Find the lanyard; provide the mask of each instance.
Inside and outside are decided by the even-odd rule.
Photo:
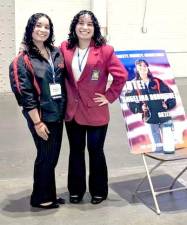
[[[81,60],[80,59],[79,47],[78,49],[78,65],[80,73],[82,70],[82,64],[85,57],[87,53],[89,48],[87,48]]]
[[[54,65],[52,59],[51,54],[49,54],[49,58],[48,61],[50,65],[52,70],[53,82],[54,84],[55,82],[55,76]]]

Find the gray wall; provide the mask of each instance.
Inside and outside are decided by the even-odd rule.
[[[15,19],[14,0],[1,0],[0,3],[0,93],[10,91],[8,69],[10,62],[14,56],[15,54]]]

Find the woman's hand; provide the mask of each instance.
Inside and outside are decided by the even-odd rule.
[[[165,109],[167,109],[167,105],[164,100],[163,102],[162,100],[162,107]]]
[[[48,139],[48,134],[50,133],[46,125],[42,122],[40,122],[40,123],[34,126],[37,134],[38,134],[38,137],[39,135],[42,139],[47,141]]]
[[[147,112],[148,110],[148,106],[144,103],[142,106],[142,110],[143,112]]]
[[[94,102],[99,103],[99,107],[100,106],[110,103],[109,102],[104,95],[99,93],[95,93],[95,95],[99,96],[94,98],[93,97]]]

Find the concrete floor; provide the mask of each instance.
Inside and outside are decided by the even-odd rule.
[[[31,137],[24,120],[16,103],[12,94],[0,94],[0,116],[1,120],[0,127],[0,219],[0,225],[61,225],[144,225],[142,224],[155,225],[161,224],[168,225],[181,225],[186,224],[187,218],[187,191],[176,192],[173,194],[165,194],[158,197],[158,201],[161,209],[161,215],[159,216],[149,208],[153,203],[151,196],[148,194],[143,196],[144,202],[137,200],[133,201],[132,197],[132,193],[138,182],[143,176],[145,171],[142,159],[140,155],[134,155],[129,152],[125,127],[120,108],[119,103],[116,102],[110,106],[111,115],[111,119],[105,146],[105,151],[108,165],[109,175],[109,195],[106,201],[98,205],[90,205],[90,197],[87,191],[82,203],[78,205],[73,205],[69,203],[66,185],[68,160],[68,144],[65,130],[64,132],[63,143],[59,162],[56,170],[57,192],[66,199],[66,204],[58,209],[45,211],[31,208],[29,204],[29,199],[32,188],[32,182],[33,164],[35,156],[35,148]],[[172,177],[186,165],[186,161],[179,161],[160,168],[153,178],[155,185],[164,184],[170,181]],[[185,109],[187,108],[187,100],[185,97],[187,93],[187,79],[182,78],[177,80],[178,85]],[[177,183],[187,184],[187,173]],[[156,163],[152,160],[148,160],[150,166]]]

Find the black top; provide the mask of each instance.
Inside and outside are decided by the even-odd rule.
[[[56,46],[51,52],[51,56],[54,66],[54,75],[55,83],[59,83],[61,85],[61,89],[62,97],[60,98],[54,99],[51,97],[49,85],[50,83],[54,83],[53,76],[53,72],[52,68],[50,64],[46,59],[41,56],[32,54],[25,52],[29,57],[34,71],[35,78],[41,93],[39,97],[37,93],[33,83],[33,75],[30,70],[26,65],[22,54],[18,59],[17,64],[17,71],[19,79],[19,83],[21,94],[21,98],[22,106],[24,111],[29,111],[37,107],[40,113],[41,111],[41,120],[47,122],[53,122],[61,120],[64,118],[66,102],[65,79],[65,70],[64,65],[63,58]],[[14,73],[13,61],[10,66],[10,79],[13,75],[11,74]]]
[[[147,117],[145,122],[153,124],[163,123],[171,119],[170,115],[167,112],[176,106],[176,100],[173,92],[161,79],[151,77],[147,85],[146,84],[141,88],[137,88],[131,91],[126,93],[126,99],[131,96],[132,101],[127,102],[130,109],[133,113],[142,113],[142,116],[144,120],[145,118],[143,117]],[[145,103],[148,109],[147,115],[144,114],[142,110],[142,105]],[[163,102],[167,105],[167,109],[163,107]]]

